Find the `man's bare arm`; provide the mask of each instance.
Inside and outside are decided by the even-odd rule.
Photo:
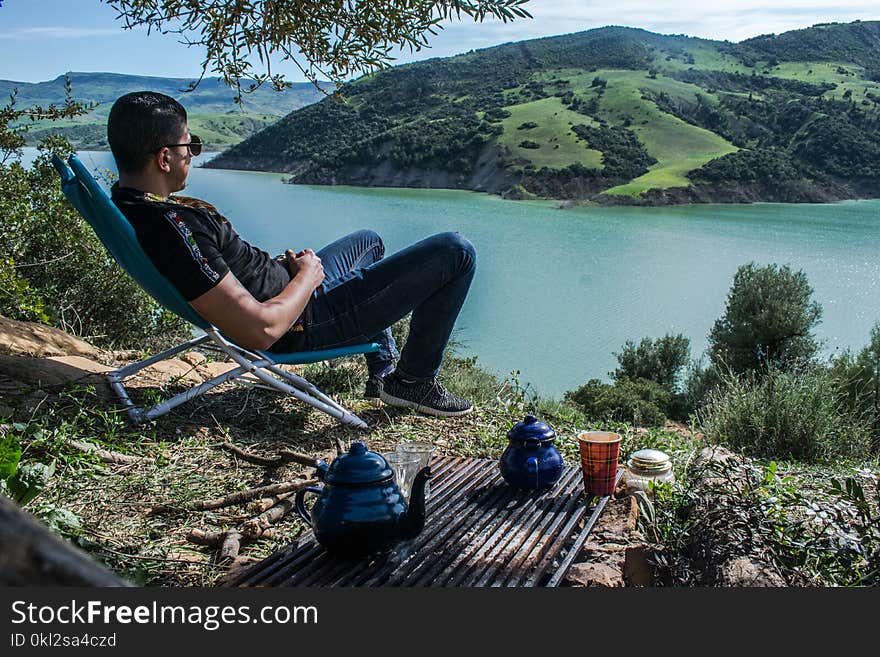
[[[290,271],[294,273],[290,282],[280,294],[264,302],[257,301],[231,272],[227,273],[215,287],[190,302],[193,308],[206,320],[217,327],[227,336],[241,346],[252,349],[266,349],[279,339],[298,318],[306,306],[314,289],[323,282],[324,274],[320,259],[309,249],[295,255],[289,250],[286,254]]]

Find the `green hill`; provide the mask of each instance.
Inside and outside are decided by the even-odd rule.
[[[47,122],[30,125],[27,138],[29,144],[35,144],[49,132],[62,132],[80,149],[103,150],[108,148],[106,141],[106,119],[114,100],[125,93],[141,90],[157,91],[178,98],[187,108],[190,126],[206,143],[209,150],[218,151],[233,145],[273,123],[285,114],[323,98],[323,94],[310,83],[297,83],[285,91],[277,92],[269,88],[261,88],[253,93],[245,95],[241,107],[233,103],[234,91],[217,78],[206,78],[192,91],[185,91],[192,81],[186,79],[139,76],[110,73],[85,73],[69,72],[50,81],[34,83],[0,80],[0,97],[7,98],[17,89],[16,106],[60,104],[65,98],[65,78],[70,78],[73,97],[77,100],[97,103],[95,109],[86,115],[64,122]]]
[[[330,98],[295,111],[212,160],[211,167],[267,170],[291,173],[293,182],[304,183],[475,189],[520,198],[590,199],[605,203],[658,203],[708,201],[820,201],[880,195],[880,22],[857,22],[825,25],[733,43],[658,34],[626,27],[611,27],[515,43],[396,67],[344,86],[344,103]]]

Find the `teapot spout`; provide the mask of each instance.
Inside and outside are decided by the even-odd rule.
[[[424,527],[426,515],[425,485],[432,475],[430,467],[428,466],[419,471],[413,481],[408,508],[406,513],[401,520],[400,540],[410,540],[419,535]]]

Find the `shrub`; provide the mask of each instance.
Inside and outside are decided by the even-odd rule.
[[[621,352],[614,354],[620,366],[610,375],[616,380],[641,378],[653,381],[666,388],[671,392],[677,388],[681,373],[688,363],[690,342],[683,334],[667,335],[654,340],[648,337],[643,338],[637,346],[632,340],[626,342]]]
[[[791,369],[799,363],[812,359],[819,349],[811,331],[821,318],[822,308],[810,298],[813,291],[803,271],[793,272],[787,265],[780,267],[774,264],[764,267],[749,263],[738,268],[728,296],[724,315],[716,321],[709,335],[709,352],[712,365],[728,368],[737,373],[768,368]]]
[[[665,409],[670,405],[671,393],[657,383],[644,379],[623,379],[610,384],[605,384],[596,379],[592,379],[574,391],[565,392],[565,398],[581,407],[588,416],[595,419],[630,422],[640,426],[662,426],[666,420]]]
[[[721,378],[716,368],[711,365],[704,368],[701,361],[690,361],[682,385],[682,392],[680,396],[681,408],[681,413],[686,417],[703,407],[711,391],[721,382]]]
[[[524,140],[518,145],[522,148],[532,149],[536,149],[540,148],[540,144],[530,140]]]
[[[880,321],[872,328],[869,344],[855,355],[847,351],[832,361],[831,374],[842,395],[842,399],[851,413],[869,427],[872,435],[872,448],[874,452],[880,452]]]
[[[184,321],[161,309],[109,256],[99,240],[62,194],[57,174],[49,162],[50,150],[59,150],[62,155],[69,153],[69,144],[60,143],[56,138],[28,170],[15,163],[9,166],[0,164],[0,276],[5,292],[0,303],[0,312],[15,320],[44,321],[102,346],[158,346],[191,333]]]
[[[705,407],[697,413],[697,427],[711,440],[757,457],[781,459],[794,459],[810,462],[829,462],[836,458],[861,457],[868,453],[869,432],[851,416],[828,369],[816,366],[796,374],[772,369],[763,376],[753,372],[742,374],[729,373],[722,375],[722,383],[710,393]]]

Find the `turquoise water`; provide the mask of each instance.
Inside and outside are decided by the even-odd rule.
[[[502,376],[519,369],[521,379],[543,394],[557,395],[594,377],[604,379],[616,365],[614,354],[626,341],[681,332],[691,339],[693,357],[697,357],[707,348],[706,336],[714,320],[721,315],[736,267],[747,262],[788,264],[805,271],[825,312],[816,334],[825,342],[825,353],[863,346],[880,312],[878,257],[880,253],[880,200],[821,205],[766,204],[682,206],[658,208],[558,208],[556,203],[506,201],[487,195],[460,191],[379,189],[285,185],[276,174],[193,169],[186,193],[207,199],[228,216],[244,238],[274,254],[288,248],[319,247],[352,230],[369,227],[381,233],[390,252],[438,231],[458,230],[478,248],[478,272],[454,334],[461,354],[476,355],[479,363]],[[83,161],[96,168],[113,167],[108,153],[83,153]]]

